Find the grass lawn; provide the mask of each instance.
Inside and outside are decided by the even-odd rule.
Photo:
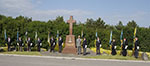
[[[101,53],[105,52],[109,55],[105,55],[93,56],[83,56],[83,58],[87,58],[100,59],[112,59],[125,60],[142,60],[141,57],[142,52],[139,52],[139,58],[137,59],[132,56],[132,50],[128,50],[128,55],[125,57],[120,55],[120,50],[117,50],[117,55],[113,56],[110,54],[112,52],[110,50],[102,49],[101,47]],[[24,55],[32,55],[43,56],[39,53],[41,52],[34,51],[30,52],[25,51],[21,52],[17,51],[16,52],[14,51],[10,52],[4,51],[6,52],[0,52],[0,54],[11,54]],[[96,48],[91,48],[92,51],[96,52]],[[150,58],[150,54],[148,51],[147,53]],[[150,60],[150,59],[149,58],[149,60]]]
[[[128,56],[124,57],[125,56],[115,55],[116,56],[108,55],[102,55],[98,56],[92,56],[82,57],[85,58],[89,58],[93,59],[91,58],[96,59],[112,59],[125,60],[143,60],[140,58],[137,59],[132,56],[133,57]]]
[[[11,54],[24,55],[32,55],[43,56],[39,53],[41,52],[29,52],[23,51],[25,52],[21,52],[15,51],[17,52],[1,52],[0,54]]]
[[[112,59],[125,60],[142,60],[141,56],[143,52],[139,51],[139,58],[137,59],[133,56],[132,55],[132,50],[127,50],[128,53],[126,57],[120,55],[120,50],[117,50],[117,55],[113,56],[112,54],[111,56],[111,50],[102,49],[101,47],[100,51],[101,49],[101,53],[105,52],[109,55],[107,55],[93,56],[88,56],[84,58],[88,58],[101,59]],[[91,48],[92,51],[96,52],[96,48]],[[150,53],[149,52],[145,52],[149,55],[147,56],[150,57]],[[150,59],[149,58],[149,60],[150,60]]]

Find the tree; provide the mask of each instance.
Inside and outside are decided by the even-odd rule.
[[[98,18],[94,24],[94,26],[96,26],[98,28],[107,28],[105,26],[105,22],[100,18]]]
[[[123,25],[121,21],[119,21],[119,23],[115,26],[117,30],[122,30],[124,26]]]
[[[113,38],[117,39],[116,40],[116,43],[119,47],[120,45],[120,35],[122,28],[123,30],[123,37],[126,38],[127,38],[129,45],[129,49],[132,50],[133,40],[134,28],[137,27],[137,32],[136,36],[139,38],[140,46],[140,51],[148,51],[150,52],[150,33],[150,26],[149,28],[139,27],[134,20],[128,22],[127,25],[123,25],[121,21],[116,25],[112,26],[114,25],[105,24],[104,20],[103,20],[100,18],[99,18],[95,20],[91,19],[86,19],[88,20],[84,23],[81,22],[77,24],[78,23],[73,24],[73,33],[77,39],[78,34],[79,35],[81,35],[81,31],[83,31],[84,35],[87,39],[88,45],[88,47],[95,47],[95,44],[94,44],[96,37],[95,35],[97,31],[98,36],[102,42],[102,48],[107,49],[109,49],[109,43],[110,31],[113,31]],[[7,17],[3,15],[0,15],[0,46],[5,46],[4,43],[4,31],[6,28],[7,32],[7,36],[9,35],[12,39],[13,40],[13,44],[16,44],[17,35],[17,31],[19,31],[19,36],[21,36],[24,40],[25,36],[25,32],[28,31],[28,37],[31,37],[32,40],[35,41],[35,32],[37,32],[39,37],[41,38],[43,44],[42,47],[48,49],[48,45],[47,40],[48,32],[50,32],[50,38],[52,35],[55,39],[57,34],[57,30],[59,31],[59,35],[62,35],[64,42],[67,34],[68,36],[69,32],[69,25],[68,23],[64,21],[63,16],[58,16],[56,19],[47,21],[48,22],[42,21],[32,21],[32,18],[25,17],[23,16],[19,16],[15,18],[10,17],[12,16]],[[34,43],[35,45],[35,42]]]
[[[129,27],[133,27],[132,28],[138,27],[138,26],[134,20],[130,21],[127,23],[128,28]]]

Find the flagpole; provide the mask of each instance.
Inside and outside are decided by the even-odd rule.
[[[135,48],[134,42],[135,44],[135,40],[137,29],[137,27],[135,27],[134,31],[133,42],[132,54],[133,57],[134,53],[134,48],[135,50],[134,46]]]
[[[19,33],[17,28],[17,42],[18,50],[19,52],[19,47],[18,43],[19,39]]]
[[[122,40],[123,36],[123,28],[121,31],[120,40],[120,44],[121,42],[120,47],[120,55],[121,55],[123,44],[123,38]]]
[[[38,34],[37,36],[37,30],[35,33],[35,46],[37,46],[37,38]]]
[[[83,45],[83,30],[81,30],[81,45]],[[81,48],[83,48],[82,46]]]
[[[95,46],[96,48],[96,44],[97,36],[97,30],[96,28],[96,32],[95,37],[96,35],[95,42]]]
[[[24,43],[26,44],[24,44],[26,48],[27,46],[27,41],[26,43],[27,40],[28,35],[27,37],[27,35],[28,33],[26,29],[25,35],[25,39]]]
[[[56,43],[57,41],[56,46],[56,47],[60,45],[58,44],[59,36],[59,30],[57,30],[56,41],[57,39]]]
[[[110,33],[110,39],[109,41],[110,51],[112,47],[111,47],[112,35],[112,29]]]
[[[6,28],[4,31],[5,37],[5,41],[4,39],[5,43],[6,47],[7,47],[7,41],[6,43],[7,39],[7,37]]]
[[[48,30],[48,41],[47,41],[50,47],[50,40],[49,36],[50,32]]]

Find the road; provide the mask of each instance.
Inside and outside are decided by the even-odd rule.
[[[70,59],[56,58],[52,58],[40,57],[36,57],[20,56],[14,56],[4,55],[0,55],[0,66],[150,66],[150,62],[146,62],[140,61],[141,62],[135,61],[136,62],[132,61],[122,61],[116,60],[118,61],[112,60],[97,60],[81,59]]]

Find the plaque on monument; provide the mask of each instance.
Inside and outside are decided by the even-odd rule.
[[[73,16],[70,16],[70,18],[67,22],[69,23],[69,35],[66,36],[65,47],[62,52],[62,53],[67,54],[77,54],[76,50],[77,52],[77,49],[75,47],[75,39],[74,35],[72,35],[73,22],[74,24],[75,22],[75,20],[73,20]]]

